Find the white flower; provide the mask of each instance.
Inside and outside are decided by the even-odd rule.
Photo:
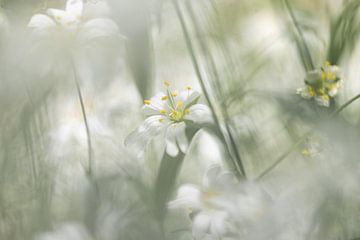
[[[156,136],[163,134],[165,135],[166,151],[170,156],[177,156],[180,151],[185,153],[189,145],[185,130],[187,124],[196,123],[200,124],[204,123],[211,122],[211,114],[209,108],[205,105],[197,103],[200,97],[200,94],[189,87],[187,89],[179,93],[176,91],[171,92],[168,87],[166,93],[160,93],[149,100],[144,100],[143,112],[147,118],[142,125],[128,136],[125,141],[125,145],[134,145],[140,147],[139,151],[143,150],[149,141]]]
[[[67,97],[67,99],[61,101],[61,105],[59,111],[56,127],[50,131],[50,138],[53,142],[54,155],[61,157],[65,155],[70,151],[77,147],[87,147],[87,136],[84,124],[84,121],[80,105],[77,99]],[[109,112],[108,112],[104,102],[97,104],[92,98],[84,98],[84,105],[86,109],[87,119],[91,132],[92,137],[95,139],[99,137],[110,137],[113,135],[110,128],[107,123]]]
[[[341,73],[340,69],[337,65],[332,65],[327,61],[324,66],[319,69],[313,70],[308,72],[305,78],[305,82],[306,86],[302,88],[297,89],[297,94],[299,94],[302,98],[307,99],[314,99],[316,103],[320,106],[329,107],[331,98],[333,98],[337,95],[340,88],[342,88],[343,80],[339,77]]]
[[[167,205],[171,208],[182,208],[189,211],[193,221],[192,232],[195,239],[220,239],[228,233],[229,233],[232,225],[229,218],[230,214],[223,209],[219,208],[219,204],[222,205],[226,204],[225,199],[227,196],[226,192],[235,186],[236,182],[234,175],[230,173],[222,173],[220,165],[214,165],[208,169],[208,170],[203,181],[203,187],[198,187],[194,185],[185,184],[179,188],[176,199],[172,201]]]
[[[43,14],[35,14],[31,19],[28,24],[28,26],[39,32],[51,32],[51,30],[57,30],[61,29],[70,32],[75,33],[77,39],[80,43],[84,42],[100,37],[106,37],[113,36],[118,34],[118,28],[116,24],[111,20],[107,18],[97,18],[84,22],[83,19],[83,0],[68,0],[66,6],[65,10],[55,9],[51,8],[47,10],[47,15]]]
[[[228,172],[223,172],[219,165],[213,165],[207,171],[201,187],[187,184],[181,186],[178,191],[176,199],[172,201],[168,204],[169,208],[180,208],[188,210],[193,221],[192,230],[195,239],[220,239],[225,236],[237,234],[240,236],[246,234],[246,229],[250,229],[258,219],[262,217],[267,210],[269,199],[268,195],[254,183],[250,182],[238,182],[233,174]]]

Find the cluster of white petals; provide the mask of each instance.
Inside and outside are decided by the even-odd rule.
[[[82,43],[99,37],[106,37],[113,36],[118,34],[118,27],[115,22],[108,18],[96,18],[85,21],[83,18],[83,14],[84,6],[83,0],[68,0],[66,4],[65,10],[55,9],[51,8],[46,11],[46,14],[36,14],[33,16],[28,24],[28,26],[32,28],[36,31],[40,33],[48,33],[54,31],[64,30],[68,33],[74,33],[78,42]]]
[[[247,233],[246,229],[250,227],[266,210],[269,199],[268,195],[254,183],[250,182],[238,182],[233,174],[229,172],[224,172],[219,165],[213,165],[207,171],[203,180],[202,186],[198,186],[190,184],[182,185],[178,190],[176,199],[168,203],[169,208],[177,208],[184,209],[189,212],[189,215],[192,221],[192,232],[193,236],[196,240],[201,239],[222,239],[223,237],[242,236]]]
[[[308,72],[305,79],[305,85],[307,86],[297,89],[297,94],[298,94],[305,99],[314,99],[316,103],[320,106],[329,107],[330,105],[330,99],[335,97],[338,94],[339,90],[343,85],[343,81],[340,77],[341,72],[339,67],[335,65],[332,65],[327,61],[324,66],[319,69],[313,70]]]
[[[211,113],[209,108],[206,105],[198,103],[200,96],[198,92],[189,87],[185,90],[180,92],[170,90],[169,86],[167,86],[166,93],[160,92],[149,100],[144,100],[143,112],[147,119],[137,129],[128,136],[125,142],[128,145],[138,146],[140,152],[145,149],[146,146],[151,139],[157,136],[161,135],[165,136],[166,150],[167,154],[174,157],[178,155],[180,151],[185,153],[189,144],[186,134],[186,128],[187,124],[198,123],[196,124],[208,123],[212,121]]]

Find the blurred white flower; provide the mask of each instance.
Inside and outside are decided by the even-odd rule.
[[[165,135],[166,151],[170,156],[177,156],[180,151],[185,153],[189,145],[185,130],[187,124],[195,123],[199,124],[211,122],[212,121],[210,109],[205,105],[197,103],[201,95],[190,87],[185,90],[178,93],[177,91],[170,91],[168,83],[167,85],[166,83],[167,89],[166,93],[160,93],[150,99],[144,101],[143,111],[146,117],[147,117],[144,123],[128,136],[125,141],[125,145],[135,145],[140,147],[140,152],[144,149],[149,141],[156,136],[163,134]]]
[[[230,231],[231,225],[228,212],[223,209],[218,208],[218,204],[224,202],[226,194],[226,191],[234,187],[236,183],[234,175],[230,173],[222,173],[220,165],[212,165],[207,171],[204,178],[202,188],[195,185],[185,184],[179,188],[176,199],[168,203],[169,208],[184,208],[189,212],[193,222],[192,232],[195,239],[219,239],[226,235]]]
[[[50,32],[56,30],[64,30],[68,33],[73,33],[76,37],[77,41],[81,43],[100,37],[107,37],[111,36],[118,35],[118,27],[115,22],[107,18],[95,18],[88,21],[83,21],[83,9],[84,5],[82,0],[68,0],[66,6],[65,10],[55,9],[51,8],[47,10],[47,15],[43,14],[36,14],[33,16],[28,24],[28,26],[39,32]]]
[[[297,94],[298,94],[305,99],[314,99],[316,103],[320,106],[329,107],[330,105],[330,99],[335,97],[338,93],[339,89],[343,87],[343,81],[340,77],[340,70],[338,66],[332,65],[327,61],[324,66],[319,69],[314,70],[307,73],[305,80],[305,85],[307,86],[297,89]]]
[[[169,208],[182,208],[188,210],[193,220],[192,231],[195,239],[220,239],[225,236],[242,236],[248,232],[245,230],[251,228],[256,221],[264,215],[268,207],[270,198],[261,188],[254,183],[245,181],[243,182],[238,182],[233,174],[229,172],[224,172],[219,165],[213,165],[207,170],[201,187],[193,185],[185,184],[179,188],[176,199],[168,203]]]
[[[68,101],[63,100],[62,104],[59,110],[59,118],[57,119],[58,123],[56,127],[50,133],[51,140],[54,141],[54,151],[55,155],[60,156],[66,155],[67,151],[71,151],[77,146],[83,147],[87,146],[87,137],[80,105],[76,99],[69,98]],[[106,102],[101,102],[101,104],[97,104],[97,102],[90,98],[84,98],[84,104],[87,110],[87,118],[89,126],[91,130],[91,135],[96,138],[99,137],[111,137],[113,134],[107,123],[110,112],[106,107]]]

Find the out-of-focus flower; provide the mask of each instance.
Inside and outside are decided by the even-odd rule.
[[[60,156],[66,155],[68,150],[69,151],[73,150],[75,146],[85,147],[87,144],[87,137],[84,125],[83,117],[80,106],[77,100],[68,97],[68,101],[64,100],[60,110],[60,117],[57,119],[58,123],[57,127],[50,132],[50,137],[54,142],[54,149],[55,155]],[[87,111],[87,120],[91,131],[91,135],[96,138],[99,137],[111,137],[112,133],[109,126],[107,124],[108,118],[110,113],[106,107],[106,103],[102,102],[101,101],[102,107],[90,98],[84,98],[84,105]]]
[[[333,98],[337,95],[339,90],[343,86],[343,81],[340,77],[340,70],[338,66],[332,65],[327,61],[324,66],[319,69],[314,70],[307,73],[305,80],[305,87],[297,89],[297,94],[306,99],[314,99],[317,104],[321,106],[328,107],[330,106],[330,102],[331,98]]]
[[[186,209],[189,213],[193,223],[192,232],[195,239],[219,239],[226,235],[230,231],[231,225],[228,212],[223,209],[218,209],[218,203],[225,201],[226,192],[233,187],[236,183],[234,175],[230,173],[222,173],[220,165],[213,165],[207,171],[203,181],[203,186],[199,187],[195,185],[186,184],[181,186],[178,191],[176,199],[172,201],[167,205],[171,208],[181,208]]]
[[[127,137],[125,143],[127,145],[138,145],[142,151],[151,139],[158,135],[165,134],[166,152],[171,156],[177,156],[180,151],[185,153],[188,147],[188,140],[185,131],[187,124],[197,123],[200,124],[210,122],[212,121],[210,110],[206,105],[197,103],[201,95],[190,87],[185,90],[180,92],[176,91],[171,91],[167,82],[166,85],[166,93],[160,93],[150,99],[144,101],[143,111],[146,117],[147,117],[143,124]]]
[[[253,183],[249,182],[238,182],[233,174],[229,172],[224,172],[219,165],[213,165],[208,170],[204,178],[202,186],[200,187],[194,185],[186,184],[179,188],[176,199],[172,201],[168,204],[169,208],[181,208],[188,211],[193,223],[192,228],[193,235],[195,239],[220,239],[225,236],[242,236],[246,233],[246,229],[251,227],[266,211],[269,199],[263,190]]]
[[[118,34],[118,28],[115,22],[107,18],[95,18],[88,21],[84,21],[83,16],[83,0],[68,0],[66,6],[65,10],[55,9],[51,8],[47,10],[47,15],[43,14],[36,14],[33,16],[28,24],[28,26],[39,32],[44,32],[49,33],[53,31],[65,30],[67,33],[71,33],[75,35],[77,39],[80,43],[84,42],[100,37],[106,37],[113,36]]]

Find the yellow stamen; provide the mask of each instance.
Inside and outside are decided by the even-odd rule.
[[[188,90],[192,90],[192,86],[186,86],[187,91]]]
[[[168,99],[168,95],[167,97],[166,95],[161,98],[162,101],[166,101]]]
[[[313,97],[315,96],[315,91],[313,87],[312,86],[308,86],[308,91],[310,96]]]
[[[177,103],[177,107],[181,107],[183,104],[183,102],[182,101],[178,101]]]
[[[176,97],[178,95],[177,91],[175,91],[170,94],[174,97]]]
[[[190,114],[190,110],[189,109],[185,109],[184,113],[186,114]]]
[[[336,75],[330,72],[327,72],[327,79],[331,80],[335,80],[336,79]]]
[[[151,104],[151,100],[144,100],[144,104],[146,105],[150,105]]]
[[[330,67],[331,65],[332,64],[328,61],[325,61],[325,65],[326,67]]]
[[[302,155],[307,157],[310,156],[310,151],[306,148],[302,150],[301,153]]]
[[[326,78],[326,74],[327,73],[323,72],[321,74],[321,79],[323,82]]]
[[[162,114],[166,114],[167,112],[167,111],[163,109],[164,110],[160,110],[161,115]]]
[[[330,99],[328,95],[322,95],[321,98],[325,101],[329,101],[329,99]]]
[[[164,81],[164,85],[167,87],[171,86],[169,85],[171,84],[167,81]]]
[[[161,123],[165,120],[162,118],[160,118],[159,121]]]

